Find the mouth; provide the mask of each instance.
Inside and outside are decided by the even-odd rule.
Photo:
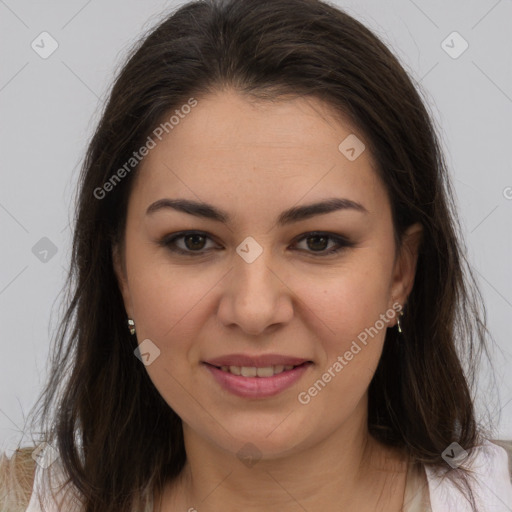
[[[243,398],[262,399],[277,395],[298,382],[314,363],[310,360],[296,358],[284,356],[268,356],[250,357],[237,355],[210,360],[203,362],[203,365],[221,388],[230,393]]]
[[[219,366],[206,363],[205,364],[212,366],[222,371],[233,375],[245,377],[253,377],[266,378],[286,372],[290,371],[301,366],[311,363],[311,361],[305,361],[304,363],[293,365],[292,364],[286,365],[274,365],[261,367],[251,366],[221,365]]]

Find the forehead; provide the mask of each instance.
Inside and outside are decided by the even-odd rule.
[[[173,120],[177,121],[160,140],[154,138],[156,144],[141,163],[133,190],[134,200],[141,208],[162,197],[178,196],[215,203],[230,204],[234,208],[256,208],[260,212],[266,209],[273,211],[303,201],[307,202],[335,195],[343,196],[362,203],[371,211],[387,206],[387,199],[383,185],[377,175],[375,163],[368,149],[363,150],[364,136],[323,102],[312,98],[296,98],[274,101],[256,101],[233,91],[224,91],[197,99],[197,105]]]

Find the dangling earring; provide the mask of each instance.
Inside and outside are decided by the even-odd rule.
[[[133,320],[129,318],[128,321],[129,330],[131,335],[134,335],[135,333],[135,324]]]
[[[401,327],[400,318],[404,315],[403,311],[400,311],[397,317],[397,325],[398,331],[401,335],[403,332]]]

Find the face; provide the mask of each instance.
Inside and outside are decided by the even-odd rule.
[[[419,227],[414,225],[406,234],[401,251],[396,249],[389,200],[368,148],[357,156],[361,146],[341,142],[354,133],[363,143],[365,137],[318,100],[294,99],[271,102],[253,102],[231,90],[204,97],[149,153],[142,162],[129,200],[123,253],[114,251],[115,267],[128,316],[134,319],[138,341],[150,355],[146,369],[158,392],[183,420],[185,435],[234,454],[248,442],[257,447],[262,457],[273,458],[309,447],[339,432],[349,432],[366,424],[367,389],[379,361],[387,328],[396,326],[396,312],[406,300],[413,283]],[[303,207],[328,201],[334,206],[308,210]],[[177,200],[209,204],[198,209],[188,203],[170,203]]]

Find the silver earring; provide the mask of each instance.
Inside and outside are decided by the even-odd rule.
[[[129,318],[128,320],[128,324],[131,336],[135,334],[135,324],[133,320]]]
[[[400,319],[400,317],[404,315],[403,311],[400,311],[397,317],[397,325],[398,331],[399,333],[403,333],[401,326]]]

